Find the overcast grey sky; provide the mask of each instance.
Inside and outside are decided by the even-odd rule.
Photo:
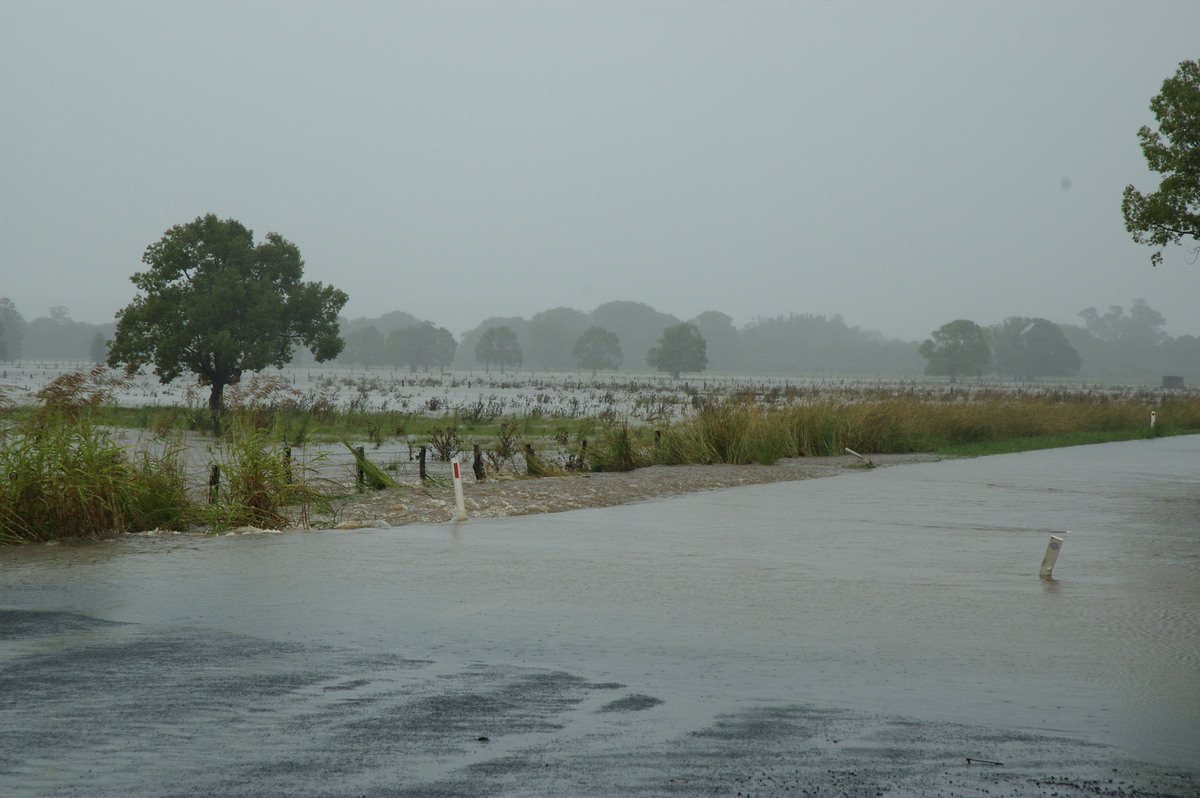
[[[1124,230],[1119,202],[1124,186],[1157,187],[1137,145],[1138,126],[1154,123],[1147,103],[1182,60],[1200,57],[1200,2],[923,2],[683,2],[603,0],[599,2],[229,2],[1,0],[0,22],[0,296],[9,296],[28,320],[63,304],[77,321],[106,322],[135,295],[128,276],[143,268],[141,253],[170,227],[210,212],[296,242],[306,260],[306,276],[346,290],[350,318],[404,310],[460,333],[491,315],[529,315],[559,305],[587,311],[612,299],[638,300],[685,319],[710,309],[727,312],[736,324],[792,312],[842,315],[849,324],[912,340],[957,317],[989,325],[1015,314],[1076,323],[1079,310],[1145,299],[1167,317],[1170,334],[1200,334],[1200,268],[1177,246],[1157,270]]]

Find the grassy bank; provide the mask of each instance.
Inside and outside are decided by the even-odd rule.
[[[952,455],[976,455],[1200,432],[1200,397],[1163,401],[1155,407],[1156,422],[1151,428],[1149,407],[1143,400],[1114,400],[1078,397],[998,397],[967,401],[935,401],[919,398],[895,398],[854,402],[830,402],[774,407],[743,399],[732,399],[703,406],[691,418],[658,430],[611,425],[589,453],[593,467],[602,470],[624,470],[652,464],[710,463],[772,463],[783,457],[829,456],[843,453],[848,448],[864,454],[930,452]]]

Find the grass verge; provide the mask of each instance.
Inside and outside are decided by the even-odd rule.
[[[771,463],[783,457],[827,456],[840,454],[848,448],[866,454],[929,452],[950,455],[978,455],[1200,432],[1200,397],[1165,401],[1155,407],[1157,421],[1152,428],[1146,402],[1135,400],[1091,400],[1085,396],[1066,399],[1058,397],[991,398],[978,401],[936,401],[908,398],[839,403],[827,402],[769,408],[737,397],[700,407],[690,418],[657,430],[619,425],[600,437],[589,457],[595,470],[626,470],[652,464]]]

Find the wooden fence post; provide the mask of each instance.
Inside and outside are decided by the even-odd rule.
[[[365,447],[360,446],[355,449],[357,455],[356,460],[356,486],[359,493],[365,491],[365,473],[363,465],[363,460],[365,457]]]

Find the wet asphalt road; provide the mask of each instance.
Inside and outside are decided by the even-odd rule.
[[[854,712],[825,706],[766,702],[704,719],[703,699],[692,718],[664,735],[652,718],[670,708],[658,696],[556,669],[408,659],[398,654],[310,643],[278,642],[204,628],[114,623],[71,612],[0,610],[0,794],[7,796],[299,796],[940,795],[1099,796],[1194,795],[1195,782],[1185,773],[1116,759],[1108,748],[1073,739]]]
[[[1196,437],[912,466],[776,486],[759,486],[602,510],[391,529],[231,536],[131,536],[113,543],[0,550],[0,798],[31,796],[877,796],[1200,796],[1196,594],[1200,524],[1192,472],[1200,447]],[[1052,584],[1035,576],[1048,529],[1074,529]]]

